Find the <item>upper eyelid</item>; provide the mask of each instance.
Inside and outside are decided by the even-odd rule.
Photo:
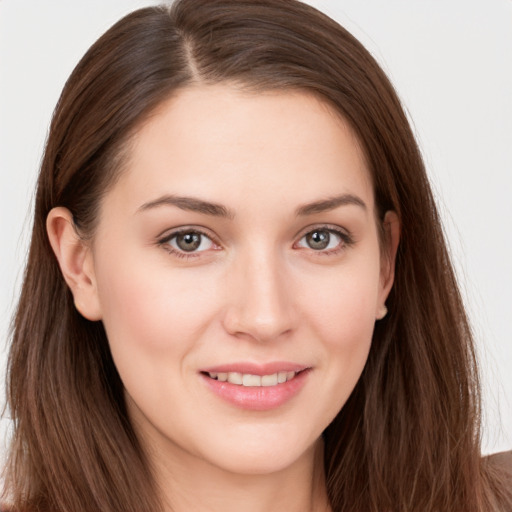
[[[214,235],[206,228],[198,226],[185,226],[175,228],[167,229],[162,232],[156,238],[158,242],[163,242],[167,241],[180,234],[185,233],[191,232],[198,233],[209,238],[213,242],[220,245],[218,241],[218,237]]]
[[[340,226],[332,224],[325,224],[319,223],[321,224],[313,224],[299,230],[295,236],[296,240],[298,237],[299,239],[312,232],[316,230],[323,230],[330,231],[347,236],[351,237],[352,236],[350,231]]]

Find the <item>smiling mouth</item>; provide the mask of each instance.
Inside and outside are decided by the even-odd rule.
[[[283,384],[294,379],[302,371],[282,371],[267,375],[258,375],[235,372],[204,372],[205,375],[214,380],[222,382],[227,382],[236,385],[247,387],[268,387]]]
[[[312,368],[286,362],[269,364],[261,366],[244,363],[239,363],[228,366],[206,369],[201,372],[202,378],[212,392],[228,403],[240,409],[256,411],[269,411],[280,407],[297,395],[306,384]]]

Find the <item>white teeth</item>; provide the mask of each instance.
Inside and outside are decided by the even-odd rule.
[[[277,385],[278,381],[278,375],[277,373],[275,374],[262,376],[261,379],[261,385],[264,386],[272,386]]]
[[[243,384],[243,381],[242,374],[237,372],[229,372],[227,375],[227,380],[229,383],[241,385]]]
[[[238,385],[242,385],[248,387],[258,387],[262,386],[266,387],[273,386],[284,383],[294,378],[297,372],[291,371],[287,372],[280,372],[269,375],[262,376],[250,374],[244,374],[237,372],[230,372],[226,373],[220,372],[210,372],[209,374],[210,378],[220,381]]]
[[[254,375],[248,374],[244,374],[242,380],[243,386],[250,387],[258,386],[258,387],[262,385],[262,380],[261,376]]]

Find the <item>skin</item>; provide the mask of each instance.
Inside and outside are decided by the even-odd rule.
[[[286,511],[328,510],[323,473],[322,432],[342,408],[362,372],[370,347],[375,321],[385,315],[384,304],[392,285],[399,228],[395,213],[389,211],[383,220],[384,240],[379,239],[371,179],[356,138],[347,124],[322,101],[304,92],[247,93],[228,85],[199,85],[182,90],[158,108],[134,136],[129,162],[124,173],[102,201],[99,224],[91,243],[81,241],[72,228],[70,213],[63,208],[53,209],[48,218],[48,235],[79,310],[87,319],[103,320],[116,366],[125,385],[128,408],[133,424],[150,456],[163,498],[172,510],[207,510]],[[262,363],[285,361],[309,367],[302,389],[284,404],[269,410],[245,410],[213,394],[200,371],[211,366],[240,362]],[[217,216],[160,200],[167,195],[192,197],[224,206],[229,216]],[[176,228],[199,229],[206,234],[197,250],[185,254],[172,236]],[[327,248],[312,247],[310,235],[316,229],[330,240]],[[326,207],[325,200],[348,195],[350,201]],[[323,208],[310,209],[296,215],[301,206],[324,201]]]

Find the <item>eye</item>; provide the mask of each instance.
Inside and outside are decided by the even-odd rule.
[[[320,252],[335,253],[352,243],[351,237],[347,234],[332,228],[317,228],[310,231],[300,238],[297,244],[297,247],[311,249]]]
[[[182,230],[184,231],[174,232],[158,242],[162,245],[165,246],[167,250],[179,256],[184,256],[209,250],[216,247],[215,243],[205,234],[197,230]]]

